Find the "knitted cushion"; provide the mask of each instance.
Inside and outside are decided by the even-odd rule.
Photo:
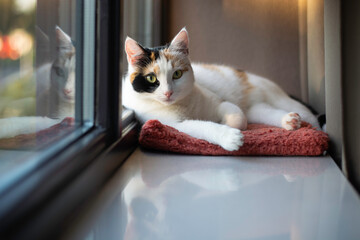
[[[143,126],[140,133],[139,142],[142,147],[149,149],[185,154],[204,155],[279,155],[284,156],[295,155],[299,156],[301,155],[312,156],[324,154],[328,147],[328,136],[325,132],[314,129],[310,124],[303,122],[301,128],[294,131],[290,131],[277,127],[261,124],[249,124],[248,129],[242,132],[244,136],[244,144],[236,151],[227,151],[217,145],[212,144],[204,140],[197,139],[179,131],[169,126],[163,124],[156,120],[149,120]]]

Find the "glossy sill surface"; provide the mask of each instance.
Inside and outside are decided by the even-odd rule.
[[[360,239],[360,201],[358,196],[330,157],[224,157],[186,156],[147,152],[137,149],[99,195],[94,198],[64,237],[66,239],[168,239],[220,240],[229,239],[347,239]]]

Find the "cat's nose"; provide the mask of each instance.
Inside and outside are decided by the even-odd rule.
[[[163,94],[168,98],[170,98],[173,93],[173,91],[168,91]]]
[[[64,94],[67,95],[71,93],[71,90],[69,89],[63,89]]]

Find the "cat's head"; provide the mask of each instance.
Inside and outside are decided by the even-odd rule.
[[[55,89],[61,99],[66,102],[73,103],[75,100],[75,48],[72,42],[70,37],[63,31],[58,27],[56,27],[56,41],[57,47],[56,51],[57,55],[55,60],[52,65],[51,70],[51,84]]]
[[[180,100],[189,95],[193,88],[194,78],[192,67],[188,56],[189,50],[188,51],[189,42],[188,33],[184,27],[175,37],[170,44],[162,47],[150,48],[146,48],[142,46],[134,40],[128,37],[125,42],[125,49],[129,66],[126,80],[131,82],[133,89],[143,97],[158,101],[159,102],[166,105],[172,104]]]

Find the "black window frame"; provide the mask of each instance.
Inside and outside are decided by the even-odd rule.
[[[125,113],[126,119],[122,118],[121,103],[121,77],[123,69],[120,69],[120,62],[122,51],[121,31],[122,9],[123,1],[96,0],[95,59],[95,121],[92,127],[85,126],[74,131],[63,144],[58,144],[40,153],[39,157],[44,159],[43,164],[15,182],[0,198],[1,205],[0,210],[0,239],[56,239],[60,234],[67,220],[72,217],[74,212],[93,194],[100,189],[132,151],[136,145],[136,125],[133,121],[133,114]],[[114,159],[108,158],[102,160],[101,156],[116,148],[123,153]],[[76,22],[78,28],[82,29],[84,19],[82,11],[84,0],[77,0],[81,22]],[[82,65],[77,63],[77,74],[82,75]],[[76,105],[77,111],[82,108],[82,100]],[[76,38],[83,39],[82,31]],[[77,54],[82,53],[82,49],[77,50]],[[82,114],[75,117],[82,119]],[[127,125],[122,126],[127,121]],[[79,99],[82,99],[81,93]]]

